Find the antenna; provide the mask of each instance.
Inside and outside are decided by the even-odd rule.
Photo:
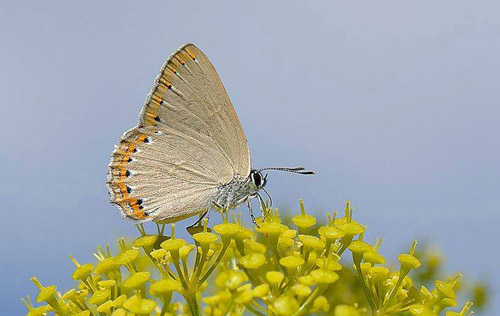
[[[266,170],[270,170],[287,172],[292,173],[304,175],[313,175],[315,174],[314,171],[305,170],[305,168],[301,167],[290,168],[286,167],[267,167],[265,168],[264,168],[257,170],[258,172]]]

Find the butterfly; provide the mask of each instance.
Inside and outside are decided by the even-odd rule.
[[[182,46],[167,59],[159,73],[140,113],[138,125],[125,132],[113,151],[108,168],[108,179],[107,184],[111,202],[118,207],[126,218],[136,221],[174,222],[197,214],[204,215],[212,208],[223,210],[235,208],[246,201],[255,224],[250,200],[257,197],[263,201],[258,192],[267,184],[267,175],[261,173],[265,170],[276,170],[302,174],[315,174],[301,167],[293,168],[264,168],[256,170],[251,168],[249,149],[244,131],[221,80],[214,67],[205,54],[194,45],[189,43]]]

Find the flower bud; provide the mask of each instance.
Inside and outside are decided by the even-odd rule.
[[[162,242],[160,246],[167,251],[171,252],[175,252],[179,250],[179,248],[180,248],[186,244],[186,241],[182,239],[175,238],[175,236],[173,236],[173,237],[163,242]],[[175,227],[173,223],[172,226],[172,232],[174,232]]]
[[[151,252],[150,254],[154,259],[159,260],[163,259],[165,256],[167,252],[165,249],[161,248],[162,249],[157,249]]]
[[[122,308],[119,308],[115,310],[111,315],[112,316],[126,316],[127,314],[126,310]]]
[[[310,287],[304,285],[299,283],[296,284],[292,286],[292,291],[293,291],[295,295],[302,297],[306,297],[310,295],[312,291]]]
[[[244,256],[239,259],[239,263],[246,268],[251,270],[260,268],[266,262],[266,258],[264,254],[258,253],[251,253],[249,254]]]
[[[40,291],[36,299],[36,301],[40,303],[40,302],[47,301],[53,298],[55,299],[55,296],[57,289],[56,285],[52,285],[47,287],[44,287],[41,283],[36,277],[32,277],[31,280],[39,289]]]
[[[158,239],[158,235],[146,235],[139,237],[133,242],[133,246],[136,247],[141,247],[148,251],[151,249]]]
[[[98,311],[96,312],[107,314],[105,313],[109,314],[110,311],[113,306],[113,302],[109,300],[99,305],[96,310]]]
[[[99,305],[107,301],[110,296],[110,291],[109,289],[105,289],[103,290],[98,290],[94,292],[92,296],[88,299],[88,303],[91,304],[95,305]]]
[[[411,305],[408,310],[409,310],[410,313],[415,316],[438,316],[432,312],[428,307],[420,304],[414,304],[416,305]]]
[[[304,246],[308,247],[313,250],[319,252],[324,249],[325,245],[326,244],[317,237],[308,235],[299,235],[299,239],[303,244]]]
[[[338,271],[342,269],[342,265],[337,261],[332,258],[326,258],[322,257],[324,258],[318,258],[316,261],[316,265],[320,268],[327,270],[334,271]]]
[[[311,271],[311,275],[318,284],[329,284],[333,283],[339,279],[339,275],[335,272],[322,269],[318,269]]]
[[[282,295],[274,301],[272,306],[273,310],[276,315],[280,315],[287,316],[292,315],[298,310],[299,306],[298,302],[290,295]]]
[[[233,272],[229,274],[229,276],[226,281],[226,287],[230,290],[234,290],[238,288],[242,283],[246,281],[246,276],[243,272],[239,271],[230,271]]]
[[[253,300],[253,294],[251,289],[247,288],[240,289],[239,288],[234,297],[234,303],[242,305],[248,303]]]
[[[110,288],[114,286],[115,286],[116,282],[115,280],[103,280],[98,282],[98,285],[100,289],[105,289]]]
[[[72,278],[75,280],[86,280],[91,274],[93,269],[93,265],[89,263],[82,265],[80,265],[78,261],[71,255],[69,255],[70,260],[73,262],[76,267],[76,269],[72,274]]]
[[[414,255],[415,250],[417,243],[418,242],[414,241],[411,249],[409,254],[402,254],[398,255],[398,260],[400,261],[401,265],[401,270],[406,273],[411,269],[415,269],[419,267],[420,267],[421,263],[420,262]]]
[[[299,228],[299,232],[302,232],[308,228],[314,226],[316,223],[316,218],[313,216],[306,214],[304,203],[302,199],[300,199],[299,202],[300,203],[301,215],[299,215],[292,217],[292,220],[295,225]]]
[[[156,296],[160,296],[168,294],[174,291],[179,291],[182,287],[181,283],[175,280],[171,279],[163,279],[151,284],[151,285],[149,290],[152,295]]]
[[[320,296],[316,298],[313,303],[313,309],[319,311],[326,313],[329,311],[330,307],[330,306],[325,296]]]
[[[288,256],[280,259],[279,263],[287,269],[293,270],[300,266],[305,262],[303,258],[292,256]]]
[[[115,307],[119,307],[123,306],[124,302],[127,300],[127,296],[124,294],[121,295],[117,297],[117,298],[113,300],[113,306]]]
[[[263,284],[256,286],[252,291],[254,297],[263,298],[261,297],[267,296],[270,291],[269,285],[267,284]]]
[[[334,312],[333,316],[360,316],[360,314],[358,310],[354,307],[347,305],[337,305],[334,310]]]
[[[139,250],[137,249],[128,249],[130,250],[125,250],[115,257],[115,262],[121,265],[125,265],[131,263],[135,260],[136,260],[139,255]]]
[[[384,264],[385,262],[385,258],[377,252],[375,250],[371,250],[363,254],[363,260],[372,264],[372,265],[377,264]]]
[[[284,278],[284,274],[278,271],[270,271],[266,273],[266,278],[269,284],[273,285],[277,285],[282,282],[282,281]]]
[[[156,306],[156,302],[153,300],[145,299],[141,299],[139,296],[135,295],[126,300],[123,305],[124,308],[133,313],[141,315],[141,314],[145,314],[147,315],[153,311],[155,306]]]
[[[150,276],[150,272],[145,271],[141,271],[133,274],[127,279],[123,282],[123,286],[127,288],[134,289],[139,289],[149,280]]]

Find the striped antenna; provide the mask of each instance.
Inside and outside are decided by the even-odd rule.
[[[286,167],[267,167],[265,168],[264,168],[257,170],[258,172],[268,170],[281,171],[286,172],[299,174],[306,175],[313,175],[316,173],[313,171],[305,170],[305,168],[301,167],[290,168]]]

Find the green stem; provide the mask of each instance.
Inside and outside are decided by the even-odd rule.
[[[255,315],[260,316],[266,316],[264,315],[266,314],[262,313],[253,307],[250,303],[246,303],[245,306],[247,309]]]
[[[190,309],[192,316],[200,316],[200,313],[198,304],[196,298],[192,296],[189,296],[185,297],[187,303]]]
[[[303,264],[300,269],[303,276],[305,274],[303,273],[307,270],[306,267],[307,266],[310,254],[311,251],[308,249],[304,249],[305,254],[304,255],[304,264]],[[314,264],[313,265],[314,267]]]
[[[325,257],[327,258],[329,257],[332,243],[332,241],[327,240],[326,243]]]
[[[325,289],[320,290],[321,285],[318,285],[309,296],[302,304],[296,312],[295,312],[293,316],[300,316],[305,314],[310,308],[314,301]]]
[[[259,310],[264,313],[266,313],[266,311],[261,305],[256,302],[258,301],[252,300],[251,303],[254,307],[255,308],[258,310]]]
[[[185,278],[184,277],[183,273],[179,264],[179,261],[175,259],[173,259],[173,262],[178,275],[183,286],[183,288],[187,290],[189,287],[187,282]]]
[[[390,304],[394,298],[406,275],[407,275],[407,271],[406,274],[404,271],[400,271],[399,277],[396,284],[392,289],[387,300],[383,305],[382,311],[385,311]]]
[[[252,274],[251,274],[250,270],[249,270],[242,266],[239,266],[244,272],[246,274],[250,281],[253,285],[254,286],[260,285],[261,283],[257,278],[256,280]]]
[[[206,262],[206,258],[208,253],[208,248],[207,250],[203,250],[202,248],[202,252],[201,257],[197,266],[195,266],[195,270],[192,275],[190,282],[191,286],[192,285],[198,284],[201,285],[203,282],[198,283],[197,279],[198,280]]]
[[[167,297],[163,297],[163,304],[164,304],[161,311],[160,316],[164,316],[167,312],[172,297],[172,293],[170,293]]]
[[[376,307],[373,301],[371,293],[368,289],[365,278],[361,270],[361,267],[360,262],[356,262],[358,263],[355,263],[357,273],[366,297],[372,311],[376,310]]]
[[[188,265],[187,260],[188,259],[184,258],[182,260],[182,267],[184,272],[184,276],[185,275],[188,280],[189,278],[189,276],[187,267]]]
[[[338,250],[337,255],[340,257],[347,248],[347,246],[342,245],[340,249]]]
[[[146,255],[147,255],[150,260],[156,267],[162,275],[162,277],[166,277],[168,273],[165,267],[161,265],[158,261],[151,256],[149,252],[145,251],[144,251]]]
[[[286,277],[287,274],[286,269],[282,266],[279,264],[279,260],[281,259],[279,255],[278,251],[276,247],[272,245],[270,245],[271,250],[276,260],[275,265],[276,263],[276,270],[281,270]]]
[[[200,285],[208,278],[221,260],[227,249],[230,244],[230,242],[227,242],[223,244],[223,247],[217,257],[213,264],[211,266],[205,273],[199,282]],[[201,268],[200,271],[201,273]]]
[[[71,316],[65,312],[59,304],[60,303],[56,302],[55,303],[47,301],[48,303],[54,310],[57,314],[57,315],[66,316]]]
[[[86,280],[82,279],[82,281],[88,288],[89,293],[93,294],[94,292],[93,288],[92,287],[88,281],[89,280],[84,279]]]

